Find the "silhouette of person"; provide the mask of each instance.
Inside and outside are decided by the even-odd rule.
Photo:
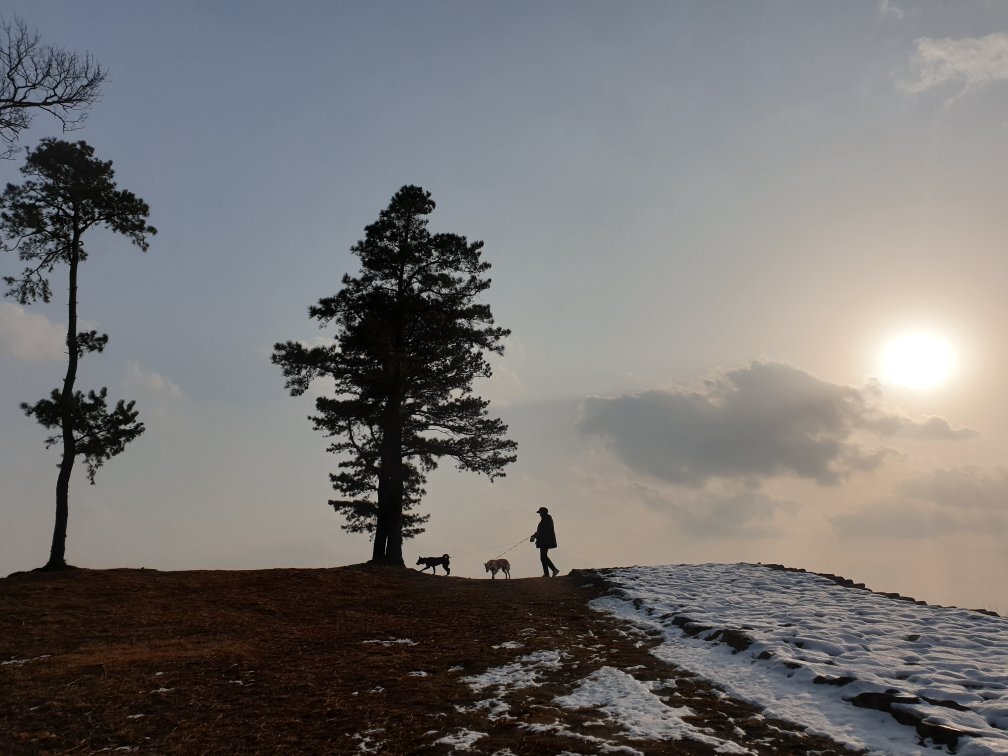
[[[537,511],[541,519],[536,531],[530,538],[530,542],[534,542],[540,551],[541,559],[545,577],[554,577],[560,572],[548,557],[548,550],[557,546],[553,520],[546,507],[540,507]]]

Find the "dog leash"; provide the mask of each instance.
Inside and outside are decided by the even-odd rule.
[[[518,542],[505,551],[498,555],[495,559],[499,559],[501,557],[505,554],[517,547],[526,541],[527,539],[524,538]]]
[[[453,556],[453,558],[457,559],[469,556],[475,554],[484,553],[488,551],[493,548],[497,548],[501,545],[499,543],[498,545],[485,547]],[[518,543],[508,549],[508,551],[514,548],[522,542]]]

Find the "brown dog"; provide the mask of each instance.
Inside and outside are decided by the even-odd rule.
[[[494,579],[497,572],[502,571],[508,580],[510,577],[510,565],[508,560],[503,558],[490,560],[485,563],[485,571],[491,573],[491,578]]]
[[[450,575],[450,571],[449,564],[450,558],[448,554],[445,554],[440,557],[419,557],[417,561],[417,565],[421,564],[425,565],[421,571],[422,572],[431,567],[434,575],[436,573],[437,566],[442,566],[446,573]]]

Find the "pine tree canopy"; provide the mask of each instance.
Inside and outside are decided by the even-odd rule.
[[[317,399],[313,425],[332,440],[328,450],[341,456],[338,473],[331,475],[334,488],[342,497],[329,503],[345,516],[347,531],[376,533],[375,558],[401,562],[401,539],[421,532],[424,518],[411,511],[423,496],[426,477],[444,456],[453,459],[460,470],[477,472],[493,480],[504,475],[504,467],[516,459],[516,443],[506,438],[507,425],[488,414],[489,402],[473,392],[473,381],[492,376],[487,353],[503,354],[503,341],[510,331],[496,326],[489,306],[479,298],[490,287],[489,264],[480,257],[484,245],[455,234],[431,234],[426,225],[435,205],[429,193],[418,186],[403,186],[351,250],[362,265],[357,276],[344,275],[340,292],[309,307],[309,315],[323,327],[335,327],[334,344],[309,347],[297,342],[277,343],[272,360],[282,368],[291,395],[302,395],[315,378],[332,379],[335,394]]]

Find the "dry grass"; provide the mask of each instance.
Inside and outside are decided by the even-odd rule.
[[[712,689],[708,684],[657,660],[647,651],[656,641],[632,634],[591,610],[585,602],[602,589],[583,574],[554,579],[476,580],[427,575],[408,570],[363,565],[329,570],[297,570],[168,572],[123,570],[19,574],[0,581],[0,661],[16,660],[0,667],[0,752],[9,754],[130,749],[159,753],[360,753],[362,743],[383,754],[448,753],[451,749],[435,740],[460,728],[484,732],[473,752],[492,754],[505,748],[516,754],[597,753],[600,741],[584,740],[585,734],[650,754],[711,752],[708,746],[683,742],[660,743],[625,739],[616,723],[600,722],[599,712],[560,710],[552,701],[600,666],[633,667],[638,679],[671,681],[661,693],[668,704],[689,706],[697,713],[694,723],[763,754],[841,753],[830,741],[805,736]],[[509,695],[512,719],[492,719],[472,705],[482,698],[460,678],[513,661],[517,654],[558,649],[572,662],[541,680],[544,684]],[[518,639],[525,644],[521,650],[494,647]],[[553,727],[551,732],[529,732],[530,722]],[[405,639],[413,644],[368,642]]]

